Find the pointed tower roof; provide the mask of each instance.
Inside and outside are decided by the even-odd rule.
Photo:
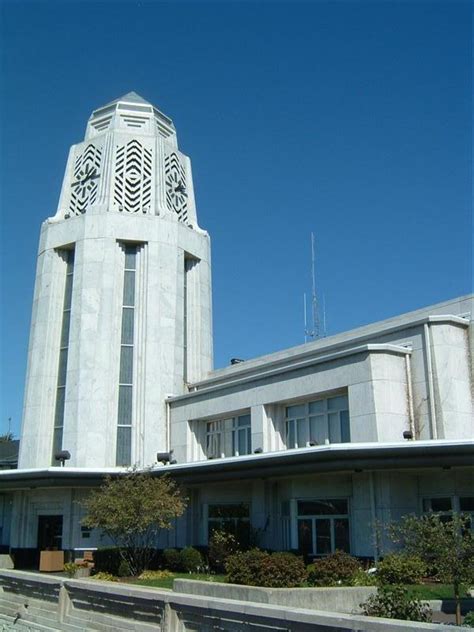
[[[176,131],[172,120],[148,101],[135,92],[132,91],[94,110],[89,119],[86,134],[86,139],[92,138],[103,132],[109,131],[113,129],[142,134],[157,133],[177,146]],[[134,116],[136,120],[129,118]]]
[[[101,107],[107,107],[120,102],[135,103],[147,105],[153,105],[134,91],[131,91],[126,94],[108,103]]]

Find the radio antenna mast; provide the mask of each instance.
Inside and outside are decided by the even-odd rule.
[[[311,231],[311,275],[312,283],[311,306],[311,329],[308,329],[307,322],[307,316],[306,293],[304,295],[304,324],[305,342],[307,342],[309,338],[314,340],[320,338],[321,332],[320,333],[319,310],[316,288],[315,259],[315,242],[314,233]]]

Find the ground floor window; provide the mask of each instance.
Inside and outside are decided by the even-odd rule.
[[[442,521],[449,521],[453,512],[466,514],[469,515],[471,529],[474,529],[474,496],[441,496],[439,497],[423,498],[422,505],[423,513],[427,513],[432,512],[440,515]]]
[[[208,505],[208,538],[210,539],[214,531],[218,530],[222,530],[233,534],[241,545],[248,546],[250,539],[250,505],[247,503],[226,503],[222,504],[212,504]]]
[[[344,499],[323,499],[319,500],[310,500],[298,501],[297,505],[298,509],[297,521],[298,535],[298,547],[301,553],[308,555],[326,555],[338,550],[350,552],[349,518],[348,513],[348,501]]]

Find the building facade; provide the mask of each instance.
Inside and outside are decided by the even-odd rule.
[[[387,546],[375,536],[374,525],[408,513],[464,511],[474,513],[473,342],[473,296],[462,297],[375,324],[213,371],[210,249],[209,236],[197,223],[190,160],[179,151],[173,121],[133,92],[93,112],[83,142],[71,147],[57,214],[43,223],[39,248],[18,470],[0,472],[0,491],[3,508],[1,544],[16,549],[97,547],[107,543],[100,534],[81,527],[81,499],[109,473],[118,476],[130,466],[151,467],[152,476],[170,472],[187,490],[190,501],[185,515],[157,546],[205,545],[213,528],[224,527],[273,549],[297,549],[315,557],[341,548],[359,556],[378,557]]]

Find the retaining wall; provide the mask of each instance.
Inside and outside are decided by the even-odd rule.
[[[11,623],[17,618],[16,627],[28,625],[34,630],[45,630],[67,632],[99,631],[106,632],[210,632],[217,629],[223,632],[330,632],[453,632],[457,627],[410,622],[404,622],[345,614],[336,614],[315,610],[290,608],[282,606],[144,588],[87,579],[72,580],[21,571],[0,571],[0,614],[2,620]]]
[[[294,609],[307,609],[350,614],[360,613],[360,603],[365,601],[369,596],[376,593],[376,587],[304,588],[297,588],[293,589],[285,588],[280,589],[244,586],[232,584],[181,579],[176,579],[173,583],[174,592],[203,596],[285,606]]]

